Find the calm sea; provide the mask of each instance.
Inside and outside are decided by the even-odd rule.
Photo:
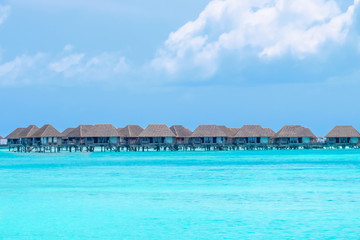
[[[292,151],[189,152],[88,153],[70,154],[18,154],[0,151],[0,239],[47,239],[186,239],[360,239],[360,150],[298,150]]]

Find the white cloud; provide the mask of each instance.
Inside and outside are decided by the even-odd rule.
[[[175,73],[184,68],[201,68],[205,74],[210,75],[216,72],[219,56],[224,52],[237,52],[241,55],[245,49],[251,49],[260,58],[270,58],[277,57],[287,54],[291,54],[298,58],[303,58],[310,54],[317,53],[320,47],[327,42],[341,43],[346,37],[353,20],[355,8],[359,1],[357,0],[342,13],[335,0],[244,0],[212,0],[195,21],[190,21],[175,32],[171,33],[164,45],[157,53],[152,62],[153,67],[164,70],[170,73]]]
[[[79,83],[90,82],[105,81],[112,82],[120,80],[121,77],[130,72],[130,67],[125,58],[120,53],[109,53],[105,52],[94,56],[88,56],[84,53],[72,53],[72,48],[65,50],[71,45],[67,45],[61,53],[57,56],[49,54],[40,53],[33,55],[23,55],[15,57],[14,59],[6,62],[0,63],[0,86],[17,86],[43,84],[58,84],[75,85]]]
[[[35,66],[44,56],[44,54],[39,53],[33,56],[23,55],[19,56],[12,60],[4,63],[0,65],[0,85],[6,86],[10,86],[22,84],[26,82],[27,78],[22,75],[27,72]]]
[[[1,24],[6,20],[10,13],[10,6],[0,6],[0,24]]]
[[[85,54],[72,54],[72,55],[64,57],[58,61],[50,63],[49,66],[50,69],[58,73],[66,73],[74,67],[78,66],[81,62],[82,59],[84,58]]]
[[[114,68],[113,67],[114,72],[120,72],[129,70],[129,66],[126,62],[126,61],[125,57],[120,57],[118,60],[118,61]]]
[[[129,66],[126,62],[125,58],[119,54],[115,53],[109,53],[105,52],[96,56],[90,57],[86,57],[85,53],[77,54],[72,54],[64,57],[49,64],[49,68],[50,70],[64,75],[64,77],[68,78],[76,76],[79,77],[84,77],[88,80],[98,80],[107,78],[117,74],[126,72],[129,68]]]

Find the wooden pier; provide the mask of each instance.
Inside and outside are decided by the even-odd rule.
[[[32,152],[41,153],[51,153],[68,152],[73,153],[90,152],[147,152],[152,151],[156,152],[165,151],[245,151],[268,150],[288,150],[311,149],[360,149],[360,144],[336,144],[314,143],[312,144],[291,144],[287,145],[283,144],[91,144],[87,145],[83,144],[79,145],[70,144],[52,145],[39,145],[35,146],[29,145],[13,144],[7,146],[10,152],[19,152],[28,153]]]

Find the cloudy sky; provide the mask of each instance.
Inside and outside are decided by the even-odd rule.
[[[359,0],[196,0],[152,0],[102,0],[28,0],[0,0],[0,87],[2,110],[0,125],[0,135],[6,135],[16,127],[51,123],[60,130],[80,124],[111,123],[118,127],[130,124],[138,124],[144,127],[149,123],[183,124],[193,130],[199,124],[224,124],[230,127],[240,127],[244,124],[258,124],[278,130],[285,124],[301,124],[312,129],[319,136],[325,135],[335,124],[354,124],[360,131],[360,31]]]

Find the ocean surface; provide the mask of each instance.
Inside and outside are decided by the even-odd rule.
[[[0,151],[0,239],[47,239],[167,239],[272,239],[360,239],[360,150],[307,150],[273,151],[206,152],[145,152],[95,153],[25,154]]]

